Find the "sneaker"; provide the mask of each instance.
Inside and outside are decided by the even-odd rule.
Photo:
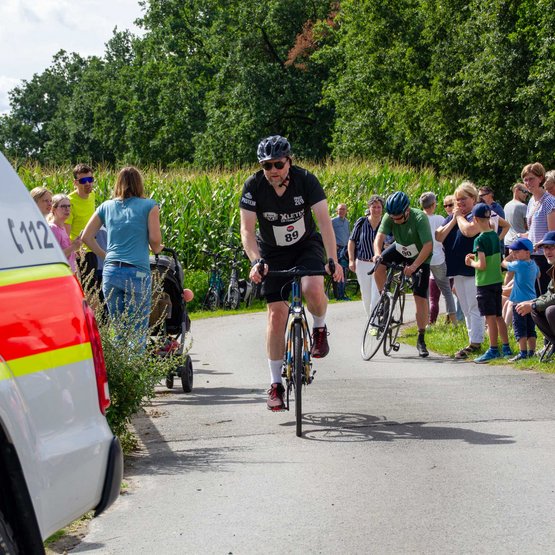
[[[313,328],[312,339],[312,343],[311,356],[315,358],[324,358],[329,352],[329,347],[327,337],[328,334],[326,326],[319,328]]]
[[[351,298],[350,298],[346,296],[343,297],[339,300],[346,301],[351,301]]]
[[[283,400],[285,390],[284,386],[280,383],[274,383],[268,390],[267,409],[274,411],[279,411],[284,410],[284,398]]]
[[[422,338],[417,341],[417,345],[416,346],[420,357],[424,358],[429,356],[429,353],[426,346],[424,339]]]
[[[479,351],[481,346],[477,344],[469,344],[469,345],[460,350],[454,355],[455,359],[462,360],[467,359],[470,354],[474,353]]]
[[[501,351],[502,357],[509,357],[513,355],[513,353],[509,345],[502,345],[502,349]]]
[[[529,358],[528,357],[528,355],[521,352],[520,351],[517,355],[509,359],[508,358],[508,362],[515,362]]]
[[[499,351],[495,349],[495,351],[490,348],[488,348],[488,350],[483,354],[474,360],[475,363],[479,364],[483,364],[488,362],[492,360],[501,358],[501,355]]]

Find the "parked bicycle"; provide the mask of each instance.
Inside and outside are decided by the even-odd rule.
[[[212,262],[210,268],[208,278],[208,289],[202,304],[202,309],[207,310],[215,311],[222,305],[225,287],[222,275],[222,254],[202,249],[203,253],[212,258]]]
[[[386,282],[379,300],[366,323],[362,340],[361,351],[363,360],[370,360],[378,351],[383,344],[383,353],[387,356],[393,351],[399,351],[400,345],[397,340],[403,321],[406,291],[411,287],[411,278],[406,276],[404,272],[405,265],[401,265],[393,263],[381,262],[387,266]],[[370,276],[378,265],[369,272]]]
[[[239,253],[243,253],[243,248],[232,245],[228,245],[228,247],[232,252],[232,257],[229,263],[231,269],[229,281],[223,301],[224,308],[234,310],[238,309],[241,301],[241,294],[238,270],[242,264],[239,260]]]
[[[355,297],[359,294],[360,288],[358,280],[355,273],[348,269],[347,270],[347,278],[345,282],[345,296],[351,299]],[[332,276],[327,275],[325,279],[325,292],[328,299],[332,299],[336,297],[335,292],[334,282]]]
[[[311,354],[312,340],[302,300],[301,278],[305,276],[324,276],[328,274],[325,270],[319,271],[308,270],[300,267],[295,267],[288,270],[269,270],[266,276],[292,277],[291,301],[289,305],[289,312],[285,335],[285,350],[283,364],[283,376],[286,381],[286,388],[285,410],[289,410],[291,397],[295,402],[296,434],[299,438],[302,434],[302,401],[303,387],[313,382],[315,372],[312,368]],[[335,264],[330,258],[329,265],[332,275],[335,270]],[[264,268],[264,261],[260,261],[259,270],[262,274]]]

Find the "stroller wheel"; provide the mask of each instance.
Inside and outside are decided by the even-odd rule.
[[[174,385],[174,377],[173,372],[170,371],[167,375],[165,380],[166,386],[168,389],[172,389]]]
[[[182,386],[184,393],[190,393],[193,388],[193,369],[192,362],[190,356],[186,356],[185,364],[179,367],[177,371],[181,378]]]

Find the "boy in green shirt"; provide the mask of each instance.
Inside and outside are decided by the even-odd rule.
[[[478,364],[485,363],[491,360],[512,355],[509,344],[507,328],[502,315],[502,288],[503,278],[501,268],[501,258],[499,238],[496,232],[491,229],[490,223],[491,209],[486,203],[479,203],[474,206],[472,213],[481,232],[474,241],[473,253],[468,253],[465,258],[465,264],[476,269],[475,275],[477,290],[477,300],[480,313],[487,320],[490,348],[482,355],[473,361]],[[498,348],[498,334],[503,342],[501,355]]]

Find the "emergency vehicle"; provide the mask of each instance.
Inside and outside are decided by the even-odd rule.
[[[80,286],[47,223],[27,190],[5,157],[0,152],[0,234],[2,241],[0,252],[0,553],[44,553],[43,540],[93,508],[98,515],[114,502],[119,493],[123,466],[122,451],[105,418],[105,412],[110,402],[106,371],[100,338],[93,313],[86,303]]]

